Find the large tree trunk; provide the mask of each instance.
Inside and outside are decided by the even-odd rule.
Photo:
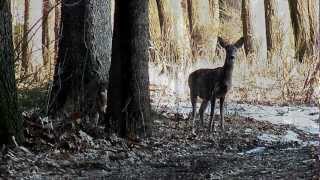
[[[52,79],[53,72],[54,54],[54,17],[55,17],[53,9],[54,9],[54,3],[50,0],[43,0],[43,7],[42,12],[43,16],[42,21],[42,51],[43,63],[45,71],[45,75],[46,79]]]
[[[292,24],[295,40],[296,57],[301,63],[303,60],[307,60],[311,58],[315,55],[314,48],[316,41],[316,32],[318,31],[316,26],[317,18],[315,14],[315,1],[313,0],[305,0],[301,1],[297,0],[289,0],[290,11]]]
[[[151,134],[151,120],[150,113],[151,109],[150,104],[149,85],[148,62],[149,34],[148,9],[148,0],[137,0],[129,2],[119,1],[115,1],[115,11],[114,30],[112,54],[112,61],[110,75],[110,84],[108,94],[108,111],[106,119],[106,129],[115,132],[121,136],[130,138],[140,136],[146,136]]]
[[[29,41],[29,27],[30,9],[30,0],[25,0],[24,9],[24,27],[23,32],[22,49],[22,60],[21,64],[22,66],[22,70],[23,74],[27,74],[30,72],[31,56],[31,49]]]
[[[273,58],[275,55],[279,55],[280,51],[279,51],[282,47],[281,33],[280,28],[280,23],[279,16],[277,12],[277,4],[275,0],[264,0],[265,11],[266,31],[267,46],[268,54],[268,59],[269,63],[271,63]]]
[[[96,113],[101,114],[100,101],[103,94],[107,87],[109,78],[109,70],[111,62],[111,48],[112,36],[111,13],[111,5],[110,1],[100,0],[64,0],[61,9],[62,35],[59,44],[59,48],[58,63],[55,70],[54,82],[50,99],[49,114],[54,115],[62,110],[69,112],[81,112],[82,116],[91,121],[96,118]],[[68,4],[75,4],[71,6]]]
[[[17,92],[15,79],[14,64],[14,59],[12,35],[12,25],[10,7],[10,1],[5,0],[0,3],[0,53],[0,117],[0,144],[8,144],[12,143],[12,136],[16,138],[14,139],[19,143],[23,142],[23,130],[21,114],[18,110],[17,99]]]
[[[242,18],[243,30],[243,34],[245,41],[244,45],[245,49],[246,55],[249,56],[255,53],[254,42],[254,35],[252,21],[252,15],[251,4],[251,0],[242,0],[242,15],[241,13]]]
[[[182,7],[182,0],[176,0],[174,1],[170,0],[157,0],[158,10],[163,41],[165,46],[164,49],[169,52],[165,52],[168,56],[165,58],[171,62],[182,62],[190,58],[191,52],[190,36],[186,23],[186,19],[184,16],[184,11]]]
[[[192,43],[193,47],[192,48],[194,57],[204,58],[202,57],[207,56],[212,52],[216,52],[214,50],[216,46],[218,30],[219,18],[219,5],[218,0],[211,1],[210,3],[209,0],[188,0],[189,22],[191,34]]]

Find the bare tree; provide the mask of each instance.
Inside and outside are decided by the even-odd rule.
[[[191,0],[188,0],[188,6],[189,20],[190,30],[193,47],[192,46],[193,51],[193,55],[196,57],[200,56],[209,55],[213,50],[216,46],[217,38],[219,23],[219,5],[218,0],[199,0],[195,1]]]
[[[301,63],[304,59],[305,60],[309,59],[315,55],[314,47],[316,43],[316,35],[318,31],[316,23],[317,23],[317,19],[315,11],[316,6],[315,1],[311,0],[300,1],[296,0],[289,0],[290,11],[292,24],[295,40],[296,57]]]
[[[112,53],[112,61],[110,73],[110,84],[108,92],[108,108],[106,120],[106,130],[114,131],[124,137],[134,138],[138,136],[146,136],[151,134],[151,123],[152,123],[150,115],[151,108],[150,103],[148,65],[149,57],[148,55],[149,41],[148,0],[136,0],[131,2],[119,1],[115,1],[115,8],[114,31]]]
[[[6,0],[0,2],[0,68],[0,118],[0,144],[8,144],[13,143],[12,137],[15,137],[16,142],[20,143],[23,142],[23,135],[22,118],[20,113],[18,109],[17,100],[17,91],[15,78],[14,63],[14,50],[12,36],[12,22],[10,8],[10,1]]]
[[[53,12],[54,7],[52,0],[43,0],[42,15],[43,15],[42,22],[42,50],[43,64],[45,68],[46,74],[50,80],[53,73],[52,68],[53,70],[54,56],[54,10]]]
[[[268,61],[271,62],[274,55],[280,53],[279,49],[280,50],[282,46],[281,33],[282,33],[280,29],[280,22],[277,8],[277,4],[275,0],[264,0],[265,11],[266,31],[267,46],[268,54]]]
[[[22,70],[23,74],[25,74],[29,73],[30,69],[31,51],[28,34],[29,34],[29,30],[30,6],[30,0],[25,0],[24,3],[24,27],[23,32],[22,49]]]
[[[182,7],[182,1],[180,0],[173,1],[169,0],[157,0],[158,10],[163,41],[167,47],[165,48],[171,52],[167,52],[171,55],[166,58],[172,62],[177,62],[181,61],[185,57],[190,57],[191,54],[190,35],[187,28],[186,21],[187,20],[184,15],[184,11]]]
[[[244,46],[245,48],[246,54],[247,56],[255,53],[254,42],[254,38],[252,20],[252,15],[251,4],[251,0],[242,0],[242,13],[241,18],[242,16],[243,32],[243,36],[245,40]]]
[[[49,114],[54,115],[58,112],[64,111],[69,112],[80,112],[84,118],[89,116],[89,120],[96,120],[96,114],[103,110],[104,104],[99,103],[106,90],[108,85],[109,77],[109,71],[111,60],[112,24],[111,23],[111,5],[110,1],[100,0],[63,0],[61,10],[61,38],[59,42],[59,52],[57,62],[55,69],[54,82],[50,99]]]
[[[54,48],[54,55],[55,57],[54,56],[55,63],[54,63],[55,65],[58,57],[59,42],[60,36],[60,31],[61,15],[61,0],[55,0],[55,4],[54,13],[55,11],[54,28],[55,39]]]

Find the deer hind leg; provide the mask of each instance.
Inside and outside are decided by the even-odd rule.
[[[200,118],[201,126],[203,126],[203,115],[205,110],[206,110],[208,103],[209,100],[205,99],[203,99],[203,101],[199,110]]]
[[[196,111],[196,107],[197,97],[195,96],[191,96],[192,111],[190,119],[192,122],[193,133],[196,133],[194,132],[195,124]]]
[[[225,97],[221,97],[220,100],[220,110],[221,122],[220,123],[222,133],[224,130],[224,103]]]
[[[209,132],[212,132],[214,130],[215,132],[215,124],[213,120],[214,113],[215,107],[216,97],[213,95],[211,98],[211,102],[210,100],[211,104],[210,119],[209,128]]]

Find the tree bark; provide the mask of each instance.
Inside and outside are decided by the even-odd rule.
[[[54,23],[55,21],[54,26],[54,37],[55,35],[54,40],[55,38],[54,47],[54,64],[57,64],[58,54],[59,47],[60,33],[61,33],[60,31],[61,15],[61,0],[55,0],[55,10],[54,10],[55,12]]]
[[[164,48],[168,56],[167,58],[169,62],[182,62],[182,61],[190,58],[192,53],[191,52],[190,34],[187,28],[186,24],[186,19],[184,16],[184,12],[182,7],[181,0],[170,1],[172,0],[157,0],[158,10],[163,41],[165,46]]]
[[[307,60],[311,58],[315,55],[314,48],[316,41],[316,32],[318,31],[316,27],[316,23],[317,19],[314,12],[315,12],[315,5],[313,0],[297,1],[299,0],[289,0],[289,4],[292,24],[293,30],[294,32],[295,42],[296,58],[301,62],[305,60]]]
[[[131,138],[139,136],[147,136],[151,134],[151,123],[152,125],[150,114],[151,109],[150,104],[149,85],[148,62],[149,58],[148,55],[149,41],[148,0],[137,0],[129,2],[119,1],[115,1],[115,10],[114,31],[112,53],[112,61],[110,75],[110,84],[108,94],[108,111],[106,119],[106,129],[115,132],[121,136]]]
[[[246,54],[247,56],[251,55],[255,53],[254,44],[254,37],[252,21],[251,1],[252,0],[242,0],[242,18],[243,30],[243,34],[245,41],[244,45]]]
[[[59,43],[58,63],[55,70],[54,82],[50,99],[49,114],[54,115],[61,111],[70,112],[80,112],[85,119],[89,119],[90,123],[101,110],[97,103],[103,92],[107,89],[109,77],[109,70],[111,62],[111,48],[112,36],[111,13],[111,6],[110,1],[100,0],[64,0],[62,3],[61,12],[62,34]]]
[[[264,0],[265,11],[266,31],[267,46],[268,54],[268,59],[269,63],[271,63],[274,56],[280,53],[280,51],[279,51],[282,47],[281,33],[280,28],[280,23],[279,16],[277,12],[277,5],[275,0]]]
[[[23,131],[22,120],[21,115],[18,109],[17,100],[17,92],[15,79],[14,64],[14,52],[12,37],[12,22],[10,8],[10,1],[6,0],[0,2],[0,66],[0,118],[0,144],[9,144],[13,143],[12,136],[14,137],[18,144],[23,142]]]
[[[204,58],[204,56],[208,56],[211,52],[216,52],[213,50],[216,46],[218,30],[219,18],[219,5],[218,0],[214,0],[210,3],[209,0],[188,0],[189,21],[190,27],[190,31],[192,42],[193,47],[192,48],[194,57]]]
[[[309,15],[310,31],[311,47],[312,45],[314,55],[320,51],[316,51],[318,40],[319,36],[319,26],[320,20],[318,16],[317,18],[317,5],[318,7],[317,1],[312,0],[308,0],[308,11]]]
[[[54,54],[54,17],[55,17],[53,9],[54,9],[54,4],[52,0],[43,0],[43,6],[42,13],[43,17],[42,18],[42,50],[43,64],[45,69],[45,73],[46,79],[52,79],[53,72]]]
[[[29,27],[30,9],[30,0],[25,0],[24,9],[24,27],[23,32],[22,49],[22,70],[23,74],[28,74],[30,71],[29,67],[30,69],[31,52],[31,48],[30,46],[28,34],[29,34]]]

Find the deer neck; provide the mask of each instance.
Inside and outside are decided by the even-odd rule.
[[[233,68],[233,63],[228,63],[227,58],[223,67],[223,73],[226,80],[231,80],[232,76]]]

